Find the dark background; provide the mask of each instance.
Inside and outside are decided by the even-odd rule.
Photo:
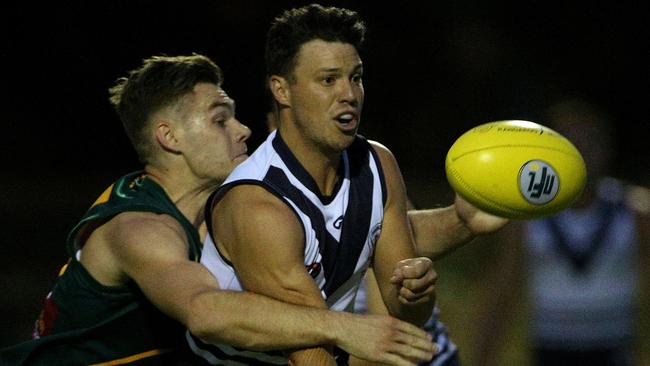
[[[3,107],[0,193],[2,228],[0,235],[0,347],[28,338],[43,299],[53,284],[59,267],[66,261],[64,242],[67,232],[105,187],[120,175],[139,168],[138,161],[107,99],[107,90],[117,78],[151,55],[203,53],[222,66],[226,77],[224,87],[237,102],[239,119],[255,131],[250,145],[255,148],[264,137],[263,48],[265,30],[281,9],[308,3],[293,1],[107,1],[103,2],[51,2],[2,5]],[[501,119],[526,119],[544,124],[541,112],[552,103],[576,96],[590,101],[607,111],[615,125],[617,156],[614,176],[648,186],[647,118],[648,78],[647,4],[572,2],[564,4],[527,0],[508,2],[457,0],[441,2],[395,1],[391,6],[370,2],[322,2],[351,8],[363,14],[370,32],[361,56],[364,60],[366,97],[361,133],[390,147],[398,158],[416,205],[448,204],[451,197],[444,176],[444,155],[455,138],[474,125]]]

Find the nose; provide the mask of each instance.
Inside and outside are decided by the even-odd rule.
[[[348,103],[353,106],[357,106],[362,95],[363,91],[360,86],[351,80],[347,79],[341,81],[340,86],[339,101],[343,103]]]
[[[251,135],[251,130],[245,125],[238,120],[235,120],[234,131],[234,138],[236,142],[245,142]]]

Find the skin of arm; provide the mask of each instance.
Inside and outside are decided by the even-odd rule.
[[[148,213],[123,213],[96,230],[89,239],[81,260],[89,269],[98,268],[95,257],[107,253],[95,249],[100,247],[109,248],[108,256],[102,258],[111,258],[113,265],[119,267],[118,277],[113,280],[118,283],[132,279],[155,306],[168,315],[187,326],[192,333],[208,341],[216,343],[225,343],[257,350],[278,349],[336,342],[336,335],[326,329],[326,323],[320,324],[323,318],[336,321],[326,314],[319,314],[308,309],[278,302],[260,295],[242,292],[222,291],[211,273],[200,263],[187,260],[188,243],[180,224],[170,216]],[[305,322],[315,325],[314,329],[280,326],[295,322]],[[110,281],[107,275],[92,273],[105,283]],[[268,321],[268,312],[276,314],[272,322]]]
[[[383,300],[372,268],[369,268],[366,273],[365,279],[366,283],[367,312],[371,314],[389,314],[388,310]],[[351,366],[364,366],[381,365],[378,363],[370,362],[351,356],[349,364]]]
[[[434,283],[437,277],[428,258],[416,258],[414,241],[409,223],[406,209],[407,205],[406,191],[400,170],[395,159],[388,149],[377,143],[371,142],[380,159],[386,181],[388,193],[384,213],[381,235],[376,244],[373,262],[373,267],[381,295],[390,314],[419,326],[423,325],[430,315],[435,301]]]
[[[184,231],[178,222],[169,216],[150,213],[129,212],[118,215],[93,231],[83,247],[81,263],[101,283],[108,286],[119,286],[133,280],[154,305],[169,316],[184,324],[193,334],[208,342],[230,344],[234,346],[259,351],[309,347],[321,344],[335,344],[348,352],[361,358],[401,365],[402,358],[395,354],[403,344],[413,345],[404,351],[404,356],[425,358],[433,351],[433,345],[422,330],[392,317],[382,316],[364,316],[290,304],[252,293],[220,290],[214,276],[202,265],[187,258],[189,247]]]
[[[304,235],[298,219],[289,207],[269,192],[258,186],[245,185],[232,188],[214,208],[213,225],[218,248],[234,265],[243,289],[289,303],[327,309],[326,304],[317,285],[307,271],[304,262]],[[334,365],[335,362],[328,351],[322,347],[292,351],[288,356],[292,364],[319,365]]]
[[[469,242],[478,235],[490,233],[498,230],[508,223],[507,219],[492,215],[478,209],[457,194],[453,205],[441,208],[422,210],[408,210],[408,216],[414,235],[418,255],[428,257],[435,261],[451,253]]]

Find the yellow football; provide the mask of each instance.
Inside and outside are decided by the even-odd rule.
[[[473,128],[459,137],[450,148],[446,157],[445,168],[448,181],[454,190],[468,201],[484,211],[500,216],[515,219],[529,219],[543,217],[560,211],[570,206],[580,196],[586,181],[586,167],[581,154],[571,142],[550,128],[533,122],[517,120],[507,120],[483,124]]]

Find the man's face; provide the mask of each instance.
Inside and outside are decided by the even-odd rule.
[[[346,43],[312,40],[302,45],[299,51],[295,68],[289,84],[291,109],[296,127],[300,130],[303,142],[312,143],[319,149],[328,153],[341,151],[348,147],[353,141],[359,126],[364,96],[362,80],[363,69],[361,60],[354,46]]]
[[[190,94],[181,101],[180,109],[182,117],[181,126],[178,133],[182,143],[182,152],[189,166],[197,176],[211,180],[216,180],[220,183],[228,176],[233,169],[248,157],[246,141],[250,135],[250,130],[235,118],[235,103],[219,86],[209,83],[198,83]]]

